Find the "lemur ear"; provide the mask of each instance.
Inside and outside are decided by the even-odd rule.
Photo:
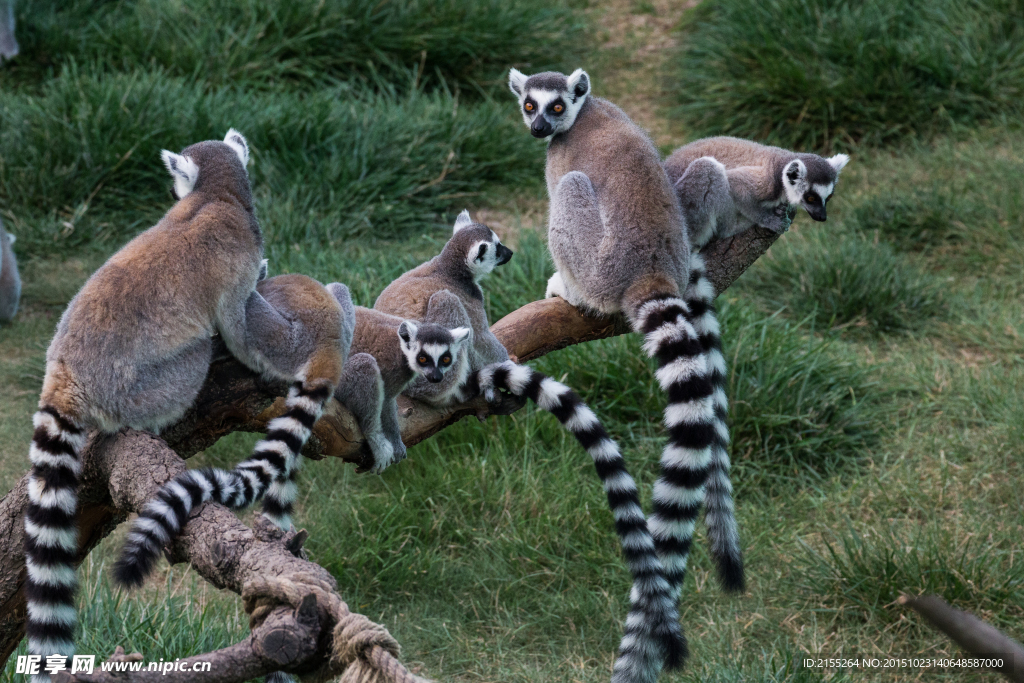
[[[453,234],[470,225],[473,223],[468,210],[463,210],[458,216],[454,224]]]
[[[249,158],[249,146],[243,135],[231,127],[224,138],[224,142],[230,146],[235,151],[244,167],[247,165]]]
[[[402,322],[398,330],[399,337],[407,344],[416,338],[418,327],[415,322],[406,320]]]
[[[800,159],[795,159],[786,166],[784,173],[789,185],[796,185],[796,183],[806,177],[807,171],[805,164]]]
[[[574,98],[578,99],[587,95],[590,91],[590,82],[589,77],[583,69],[577,69],[568,77],[567,82],[568,88],[573,92]]]
[[[837,154],[827,160],[836,173],[838,175],[847,164],[849,161],[849,156],[845,154]]]
[[[455,345],[461,345],[471,333],[471,328],[463,327],[459,327],[451,330],[450,331],[454,340]]]
[[[161,157],[174,181],[174,188],[175,196],[180,200],[187,196],[193,189],[197,180],[199,172],[198,166],[191,158],[162,149]]]
[[[265,280],[268,276],[269,265],[269,259],[263,259],[260,264],[257,281]]]
[[[8,243],[9,245],[13,245],[15,243],[16,239],[15,235],[14,235],[10,233],[6,233],[8,238]]]
[[[528,76],[522,73],[515,68],[511,68],[509,74],[509,86],[511,91],[518,97],[522,96]]]

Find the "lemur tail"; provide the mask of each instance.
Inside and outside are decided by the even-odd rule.
[[[684,577],[696,519],[706,498],[709,506],[707,517],[712,548],[724,586],[729,590],[742,590],[743,572],[736,531],[728,472],[728,429],[726,423],[727,404],[723,388],[725,371],[717,320],[712,305],[714,292],[704,275],[703,264],[697,256],[697,268],[683,298],[662,295],[645,301],[636,312],[636,328],[645,334],[645,352],[658,360],[657,380],[668,398],[664,416],[670,439],[661,458],[661,473],[654,487],[654,509],[650,522],[651,532],[674,594],[678,596]]]
[[[695,253],[691,257],[689,282],[683,297],[689,308],[688,319],[696,332],[707,360],[713,392],[715,419],[710,468],[705,486],[705,522],[712,556],[715,560],[719,576],[724,588],[730,591],[743,591],[745,587],[744,566],[735,516],[730,477],[729,432],[727,424],[728,400],[725,392],[726,368],[719,325],[714,304],[716,293],[705,272],[705,265],[701,256]]]
[[[538,406],[554,415],[576,438],[592,457],[614,516],[624,555],[634,580],[631,596],[632,605],[613,674],[612,683],[633,683],[655,681],[662,666],[676,668],[687,655],[687,646],[680,626],[677,607],[645,520],[634,480],[628,473],[621,453],[593,412],[570,388],[526,366],[507,361],[483,368],[471,380],[486,395],[497,389],[504,389],[517,396],[529,398]]]
[[[178,536],[195,508],[210,500],[233,509],[247,507],[266,495],[264,513],[279,527],[286,529],[290,526],[290,515],[296,494],[294,479],[301,462],[301,451],[332,392],[332,387],[324,385],[312,387],[297,382],[290,390],[285,403],[286,413],[270,421],[266,437],[257,443],[251,456],[230,471],[208,467],[181,473],[162,487],[144,507],[128,533],[122,552],[113,569],[114,580],[125,587],[138,587],[151,571],[165,546]]]
[[[77,622],[74,595],[77,587],[76,566],[78,543],[76,516],[79,480],[82,468],[80,457],[87,437],[84,427],[75,417],[61,413],[52,406],[43,406],[33,417],[34,432],[30,449],[32,468],[27,488],[29,500],[25,516],[25,547],[27,574],[26,584],[28,649],[31,654],[46,656],[57,654],[69,657],[74,654],[74,633]],[[49,681],[48,674],[34,677],[39,681]]]

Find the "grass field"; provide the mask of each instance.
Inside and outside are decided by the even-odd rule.
[[[25,288],[21,313],[0,332],[0,491],[24,474],[45,349],[64,304],[106,256],[172,205],[158,152],[239,128],[253,145],[252,179],[273,270],[348,282],[358,304],[370,305],[384,284],[441,248],[457,210],[484,211],[517,255],[486,283],[491,320],[542,294],[551,267],[543,241],[543,147],[525,132],[500,78],[505,68],[589,68],[596,88],[652,129],[665,151],[691,137],[740,122],[744,109],[709,92],[704,109],[692,93],[717,67],[698,53],[815,10],[827,27],[812,35],[770,34],[796,49],[820,44],[822,66],[851,69],[847,83],[884,89],[884,59],[860,64],[881,74],[872,87],[826,28],[858,25],[904,57],[898,68],[921,75],[913,51],[843,2],[774,0],[745,17],[729,2],[685,12],[674,3],[617,1],[594,7],[537,0],[417,2],[91,2],[18,3],[21,58],[0,68],[0,216],[15,235]],[[845,145],[852,155],[824,226],[801,214],[792,230],[720,299],[732,399],[733,473],[750,590],[739,598],[719,592],[701,536],[684,586],[682,616],[693,654],[688,666],[665,681],[993,680],[985,674],[861,671],[846,677],[799,669],[804,653],[945,655],[957,649],[894,602],[901,592],[934,591],[1024,640],[1024,234],[1024,143],[1019,134],[1019,55],[1011,49],[1024,29],[1008,9],[984,27],[964,23],[962,64],[1005,74],[996,104],[954,109],[977,94],[935,99],[943,80],[903,95],[949,116],[885,137],[885,116],[914,117],[867,104],[853,87],[835,90],[830,112],[862,107],[863,134],[841,136],[831,119],[772,109],[801,145]],[[410,451],[408,460],[373,478],[332,460],[307,464],[296,522],[310,530],[310,555],[333,573],[349,606],[386,625],[403,645],[403,658],[443,681],[607,681],[630,588],[604,497],[588,458],[550,416],[529,408],[511,417],[460,423]],[[121,542],[115,533],[83,565],[81,652],[106,655],[119,644],[152,660],[189,656],[244,638],[248,623],[237,596],[212,589],[181,566],[163,569],[138,596],[111,592],[108,561]],[[647,497],[665,435],[659,421],[663,400],[635,335],[565,349],[533,364],[578,389],[618,439]],[[230,465],[246,456],[257,435],[234,434],[191,462]],[[753,69],[729,71],[739,94],[793,90]],[[949,22],[1013,2],[946,2]],[[912,47],[943,45],[919,26],[942,19],[931,12],[906,29]],[[775,134],[750,117],[746,134]],[[917,2],[887,3],[893,17]],[[693,25],[733,21],[694,35]],[[679,64],[694,72],[679,84]],[[10,663],[0,681],[16,680]]]

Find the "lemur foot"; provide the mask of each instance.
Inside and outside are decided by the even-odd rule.
[[[397,453],[393,445],[382,432],[368,436],[364,445],[361,462],[357,467],[357,473],[369,472],[380,475],[388,466],[405,459],[406,455],[404,445],[401,453]]]
[[[763,221],[761,226],[767,229],[780,234],[788,231],[795,217],[797,209],[795,206],[783,203],[773,209],[772,215]]]
[[[548,281],[545,294],[545,298],[559,297],[568,300],[565,284],[560,273],[556,271]]]

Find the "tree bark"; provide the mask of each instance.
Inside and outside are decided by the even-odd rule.
[[[159,437],[127,429],[115,435],[92,435],[83,455],[84,468],[79,505],[80,559],[157,491],[169,479],[185,469],[184,461],[233,431],[262,431],[269,420],[283,412],[284,385],[265,382],[229,356],[223,354],[213,362],[195,407]],[[261,540],[226,509],[213,505],[199,507],[180,539],[170,549],[172,560],[190,562],[207,581],[239,593],[248,577],[302,572],[335,585],[326,570],[292,556],[280,541]],[[523,362],[574,344],[626,333],[631,330],[622,316],[603,318],[585,316],[561,299],[533,301],[496,322],[491,329],[514,357]],[[23,511],[27,503],[27,474],[0,502],[0,666],[5,662],[23,636],[25,623]],[[403,439],[410,447],[467,416],[507,415],[523,406],[519,400],[506,396],[496,404],[489,404],[481,398],[444,410],[400,396],[400,420]],[[704,251],[708,275],[719,294],[731,285],[779,236],[756,227],[736,237],[709,244]],[[330,456],[358,462],[362,437],[351,413],[332,399],[303,454],[314,459]]]

